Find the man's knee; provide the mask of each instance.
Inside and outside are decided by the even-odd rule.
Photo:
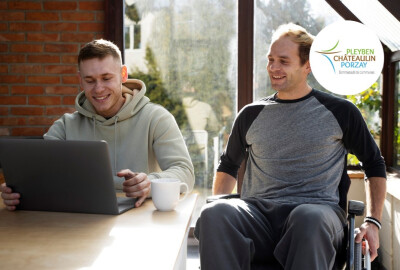
[[[305,204],[297,207],[293,210],[289,216],[288,221],[288,225],[293,225],[293,229],[305,237],[309,237],[319,232],[325,232],[329,231],[331,235],[343,230],[343,227],[336,213],[329,206],[323,205]]]
[[[204,205],[201,211],[200,216],[197,221],[194,233],[196,238],[199,239],[200,231],[207,231],[211,230],[215,232],[219,228],[225,228],[226,222],[232,222],[231,218],[237,214],[237,209],[235,206],[234,200],[226,200],[222,199],[217,201]]]

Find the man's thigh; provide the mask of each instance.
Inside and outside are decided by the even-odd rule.
[[[345,213],[339,207],[317,204],[303,204],[298,206],[292,211],[288,217],[282,232],[282,237],[276,248],[275,255],[282,264],[286,265],[296,258],[300,261],[306,260],[306,258],[316,256],[326,261],[318,263],[324,263],[331,265],[335,258],[336,252],[341,246],[344,234]]]
[[[280,205],[257,199],[249,198],[243,200],[241,199],[219,200],[204,207],[200,218],[197,223],[195,233],[201,239],[211,242],[216,241],[222,241],[231,248],[240,246],[245,251],[245,243],[250,243],[252,251],[252,261],[260,263],[276,262],[273,253],[276,245],[279,240],[281,230],[288,215],[294,206]],[[207,237],[201,236],[202,233],[208,233]],[[225,240],[229,237],[229,241]]]

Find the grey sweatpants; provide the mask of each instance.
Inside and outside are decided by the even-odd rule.
[[[343,226],[346,218],[343,210],[339,207],[317,204],[304,204],[300,205],[272,203],[266,200],[249,198],[245,199],[239,199],[221,200],[205,205],[195,227],[195,236],[199,241],[201,270],[246,269],[305,269],[309,270],[318,269],[328,270],[333,268],[335,262],[336,252],[341,246],[344,235]]]

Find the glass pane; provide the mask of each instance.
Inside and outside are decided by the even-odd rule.
[[[124,43],[125,49],[130,49],[131,47],[131,41],[130,28],[129,26],[125,26],[124,29],[124,35],[125,45]]]
[[[205,201],[205,197],[211,194],[212,179],[219,157],[226,142],[234,118],[236,114],[237,82],[237,27],[238,11],[237,0],[221,0],[217,1],[199,0],[152,0],[125,0],[125,25],[133,22],[141,28],[135,29],[135,49],[137,45],[137,34],[140,30],[140,49],[130,50],[125,50],[125,62],[129,70],[129,77],[143,80],[147,86],[147,95],[152,102],[161,104],[174,115],[183,133],[195,167],[195,191],[200,194],[198,202],[202,205]]]
[[[394,97],[395,97],[394,104],[395,119],[394,120],[395,124],[394,131],[394,160],[393,165],[398,168],[400,168],[400,136],[399,132],[400,128],[400,96],[400,62],[395,63],[395,85],[394,92],[395,90]]]
[[[391,51],[395,51],[400,50],[400,22],[377,0],[341,0],[350,11],[363,23],[375,31],[379,38]],[[392,6],[399,4],[394,1]]]
[[[254,101],[274,93],[271,88],[266,68],[267,64],[267,54],[270,44],[271,37],[273,32],[279,25],[291,22],[301,25],[308,30],[311,34],[316,35],[327,25],[339,20],[343,20],[325,1],[317,0],[298,0],[294,1],[288,0],[260,0],[255,2],[255,30],[254,35],[255,39],[254,44],[254,72],[255,76],[254,81]],[[309,77],[309,84],[317,89],[324,90],[311,74]]]
[[[380,141],[382,122],[381,112],[382,102],[382,76],[380,76],[376,82],[369,88],[365,91],[356,95],[349,96],[343,97],[349,100],[356,105],[361,112],[373,137],[376,143],[380,148]],[[359,163],[358,159],[353,155],[348,154],[348,165],[358,165]]]

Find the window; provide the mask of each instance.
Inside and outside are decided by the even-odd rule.
[[[125,61],[128,65],[130,74],[137,72],[150,73],[149,67],[156,67],[151,71],[161,78],[162,86],[167,96],[182,102],[182,88],[180,84],[193,74],[197,74],[194,81],[199,84],[200,75],[212,70],[209,81],[215,87],[216,93],[223,92],[229,106],[223,109],[216,105],[221,98],[205,97],[210,91],[208,86],[201,93],[204,97],[216,111],[217,117],[221,115],[221,111],[225,111],[225,130],[222,137],[226,137],[237,109],[250,102],[273,93],[268,84],[266,68],[266,54],[271,31],[282,23],[290,21],[301,24],[315,34],[325,25],[341,19],[360,21],[375,30],[385,47],[385,54],[389,62],[384,67],[383,74],[374,87],[380,90],[381,108],[382,112],[366,112],[376,120],[376,115],[382,116],[382,127],[375,138],[382,146],[381,150],[388,166],[397,164],[393,157],[397,155],[397,149],[398,109],[399,69],[398,63],[390,64],[400,60],[400,30],[400,7],[387,0],[371,0],[367,2],[360,0],[242,0],[236,1],[222,0],[212,1],[208,0],[196,1],[173,0],[169,1],[121,0],[106,0],[106,10],[110,19],[106,25],[106,38],[116,41],[118,45],[123,46],[125,36],[118,29],[125,30],[121,17],[126,10],[127,6],[135,5],[137,20],[131,20],[140,24],[140,49],[125,50]],[[220,67],[225,73],[218,72],[216,67],[206,67],[218,62],[221,58],[230,60],[229,65]],[[216,51],[217,41],[211,46],[208,54],[206,48],[211,40],[221,36],[219,45],[225,47],[224,51]],[[133,32],[129,32],[129,49],[134,46]],[[311,76],[310,83],[315,88],[322,89]],[[178,69],[174,64],[183,65],[188,72],[182,72],[184,68]],[[226,74],[225,81],[214,82],[221,78],[221,74]],[[228,14],[217,13],[224,9]],[[210,31],[205,30],[205,26],[209,27]],[[354,99],[362,99],[361,95]],[[396,94],[394,91],[396,81]],[[153,64],[148,64],[150,59]],[[210,21],[206,25],[205,20]],[[124,12],[121,7],[125,6]]]
[[[395,89],[394,87],[395,95],[394,103],[395,113],[396,111],[395,116],[394,123],[395,121],[394,132],[394,149],[393,166],[397,168],[400,168],[400,136],[399,132],[400,126],[400,116],[399,118],[400,110],[400,62],[396,62],[398,63],[395,63]]]
[[[125,63],[129,70],[129,77],[143,80],[147,86],[147,95],[152,102],[161,104],[174,115],[182,132],[189,150],[195,169],[195,189],[200,195],[200,206],[205,202],[205,197],[211,194],[211,186],[214,173],[237,111],[236,105],[237,93],[237,31],[238,10],[237,1],[233,0],[210,1],[206,0],[144,1],[127,1],[125,3]],[[136,45],[136,28],[141,30],[140,50],[132,50]]]
[[[291,22],[301,25],[308,30],[311,34],[315,35],[327,25],[339,20],[344,20],[324,1],[317,1],[313,0],[299,1],[263,0],[265,1],[256,1],[255,11],[254,52],[254,100],[273,94],[275,91],[271,87],[266,69],[267,63],[267,54],[270,44],[271,37],[273,32],[279,25]],[[309,81],[311,86],[321,90],[323,90],[311,74]]]

